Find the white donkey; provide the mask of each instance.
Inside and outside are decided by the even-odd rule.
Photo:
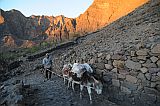
[[[97,94],[102,94],[102,91],[103,87],[102,82],[98,80],[93,76],[91,75],[93,72],[92,68],[88,65],[90,64],[84,63],[85,64],[74,63],[73,66],[70,64],[65,64],[63,67],[62,72],[64,80],[64,84],[65,83],[65,79],[68,79],[68,88],[69,88],[71,81],[72,83],[72,88],[74,91],[74,84],[76,83],[80,85],[80,97],[82,100],[82,91],[84,87],[86,87],[89,95],[90,101],[90,103],[92,103],[91,90],[92,89],[94,89],[95,90]]]
[[[91,90],[92,89],[94,89],[95,90],[97,94],[102,94],[102,91],[103,87],[102,82],[98,80],[91,75],[93,72],[92,68],[89,66],[90,65],[86,63],[82,64],[74,63],[72,68],[71,72],[76,73],[77,77],[81,79],[79,80],[78,82],[75,78],[73,73],[71,77],[70,76],[69,84],[71,80],[72,82],[72,88],[74,91],[74,85],[75,83],[80,84],[80,98],[82,98],[82,91],[84,87],[86,87],[90,98],[90,103],[92,103]]]

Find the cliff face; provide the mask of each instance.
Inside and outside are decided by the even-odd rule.
[[[22,43],[26,40],[33,42],[38,43],[45,40],[54,41],[62,41],[67,40],[71,38],[77,34],[85,34],[85,33],[94,31],[103,27],[123,16],[134,10],[134,9],[147,2],[149,0],[132,0],[128,1],[124,0],[94,0],[93,4],[88,8],[85,12],[75,19],[71,18],[68,18],[62,15],[54,17],[55,16],[35,16],[25,17],[21,12],[16,10],[6,11],[0,10],[0,40],[4,39],[4,37],[9,36],[13,38],[12,40],[15,40],[15,45],[19,46],[24,44]],[[3,46],[4,41],[0,42]]]
[[[91,32],[103,27],[114,21],[119,18],[126,15],[132,11],[136,8],[143,4],[147,2],[149,0],[128,0],[130,1],[124,0],[94,0],[93,4],[86,10],[84,14],[80,15],[76,20],[77,24],[76,29],[76,31],[81,32]]]
[[[42,35],[46,35],[51,41],[51,39],[53,40],[57,39],[56,40],[68,39],[71,34],[75,32],[75,23],[74,21],[76,20],[69,18],[65,17],[63,15],[55,17],[51,16],[33,16],[29,17],[29,21],[27,22],[26,29],[29,29],[27,30],[26,30],[25,35],[33,35],[31,36],[35,37]],[[47,37],[43,36],[43,40],[44,39]]]
[[[26,17],[20,12],[16,10],[6,11],[1,10],[0,19],[0,29],[1,35],[0,33],[0,38],[2,41],[1,43],[2,45],[6,43],[6,42],[3,41],[4,38],[12,37],[12,40],[16,40],[15,45],[19,45],[18,46],[26,44],[25,42],[24,44],[22,43],[26,41],[24,40],[28,40],[29,42],[34,41],[32,42],[38,43],[44,40],[48,40],[52,41],[54,40],[58,41],[62,40],[69,39],[69,34],[70,36],[73,35],[75,32],[75,26],[76,22],[75,19],[68,18],[63,16],[63,15],[55,17],[53,16],[34,16]]]

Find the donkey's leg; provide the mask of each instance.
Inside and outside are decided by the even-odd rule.
[[[75,91],[74,86],[74,81],[72,81],[72,87],[73,91]]]
[[[68,90],[70,86],[70,84],[72,80],[70,77],[68,80]]]
[[[84,87],[84,86],[80,84],[80,99],[82,99],[82,91]]]
[[[91,93],[91,87],[87,86],[87,90],[90,98],[90,104],[92,104],[92,100]]]

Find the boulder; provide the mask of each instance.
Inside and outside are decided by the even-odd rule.
[[[122,74],[126,74],[125,75],[129,73],[126,69],[118,69],[118,73]]]
[[[112,79],[112,84],[115,86],[119,87],[120,85],[120,81],[115,79]]]
[[[158,60],[158,58],[154,56],[153,56],[150,58],[153,63],[157,62]]]
[[[147,56],[137,56],[137,59],[142,60],[146,60],[147,58]]]
[[[158,60],[156,64],[157,64],[160,69],[160,60]]]
[[[109,70],[110,70],[114,67],[113,66],[109,64],[105,64],[105,68]]]
[[[110,78],[115,79],[117,79],[117,74],[114,73],[110,71],[111,72],[106,73],[106,76],[110,76]]]
[[[109,60],[111,59],[111,55],[109,54],[107,54],[106,59]]]
[[[149,87],[151,86],[151,82],[147,80],[142,80],[142,86]]]
[[[138,61],[142,64],[146,62],[143,60]]]
[[[150,87],[150,81],[148,81],[143,73],[139,73],[137,77],[138,78],[141,80],[142,86],[146,86]]]
[[[160,82],[160,77],[155,75],[153,75],[152,74],[151,81],[156,82]]]
[[[135,62],[138,62],[140,60],[136,57],[132,57],[131,60]]]
[[[126,80],[129,82],[133,83],[137,83],[138,79],[135,77],[130,75],[126,75]]]
[[[105,61],[101,58],[98,58],[98,63],[104,62]]]
[[[151,52],[156,54],[160,54],[160,44],[155,44],[151,50]]]
[[[136,52],[135,51],[131,51],[130,54],[132,57],[135,56]]]
[[[160,93],[160,84],[158,84],[157,83],[156,88]]]
[[[143,73],[139,73],[137,77],[138,78],[142,80],[143,81],[147,80],[146,79],[144,74]]]
[[[125,79],[126,77],[126,75],[124,74],[118,74],[118,78],[121,79]]]
[[[135,53],[139,56],[147,56],[148,52],[148,49],[140,49],[142,50],[139,50]]]
[[[150,73],[146,73],[145,75],[146,79],[150,81],[151,79],[151,74]]]
[[[98,75],[101,75],[102,71],[105,75],[105,70],[96,69],[96,72],[94,72]]]
[[[140,71],[143,73],[147,73],[148,71],[149,70],[145,67],[141,67],[143,68],[140,68]]]
[[[101,69],[101,70],[105,69],[105,64],[103,63],[95,63],[96,68]]]
[[[142,65],[138,62],[134,62],[130,60],[128,60],[125,62],[126,66],[127,67],[131,69],[140,70],[141,66]]]
[[[95,62],[95,58],[94,60],[93,58],[89,60],[90,65],[91,64],[94,64]]]
[[[139,42],[136,46],[137,49],[140,49],[145,47],[144,42]]]
[[[113,62],[113,66],[119,69],[124,69],[124,66],[125,62],[121,60],[114,60]]]
[[[131,94],[131,90],[128,89],[128,88],[121,86],[121,91],[127,94]]]
[[[121,83],[121,86],[125,87],[132,91],[136,91],[138,87],[136,84],[131,83],[127,81],[125,81]]]
[[[98,57],[104,56],[103,55],[103,53],[98,53]]]
[[[158,72],[157,75],[158,76],[160,77],[160,72]]]
[[[152,63],[150,59],[147,59],[146,63],[142,64],[142,66],[149,68],[156,68],[157,67],[155,63]]]
[[[149,68],[148,71],[149,69],[149,73],[153,74],[154,73],[160,72],[160,68]]]
[[[150,87],[153,88],[157,87],[156,86],[156,83],[155,82],[151,82],[151,83]]]
[[[118,72],[117,68],[115,68],[111,70],[112,72],[117,73]]]
[[[140,73],[134,70],[130,70],[132,71],[129,71],[129,75],[134,76],[136,76]]]
[[[124,56],[117,54],[113,54],[115,55],[112,55],[111,59],[112,57],[112,60],[125,60]]]

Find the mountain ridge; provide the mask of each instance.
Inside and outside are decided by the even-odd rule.
[[[1,44],[2,47],[5,43],[8,43],[2,40],[6,36],[12,36],[13,40],[16,42],[17,38],[19,39],[17,44],[14,45],[20,46],[18,45],[23,45],[23,40],[29,40],[36,43],[33,44],[38,44],[44,41],[57,42],[59,42],[66,41],[75,37],[76,37],[87,34],[87,33],[95,31],[109,24],[119,18],[127,14],[132,11],[136,8],[145,3],[149,1],[147,0],[140,0],[137,2],[134,0],[129,1],[129,2],[124,0],[120,2],[119,0],[107,0],[109,1],[103,0],[94,0],[94,1],[90,7],[82,14],[79,17],[75,18],[68,18],[62,15],[58,16],[47,16],[41,15],[43,16],[37,16],[33,15],[29,17],[25,17],[20,11],[13,9],[10,11],[3,11],[1,8],[0,15],[0,28],[1,36],[0,38],[2,41]]]

